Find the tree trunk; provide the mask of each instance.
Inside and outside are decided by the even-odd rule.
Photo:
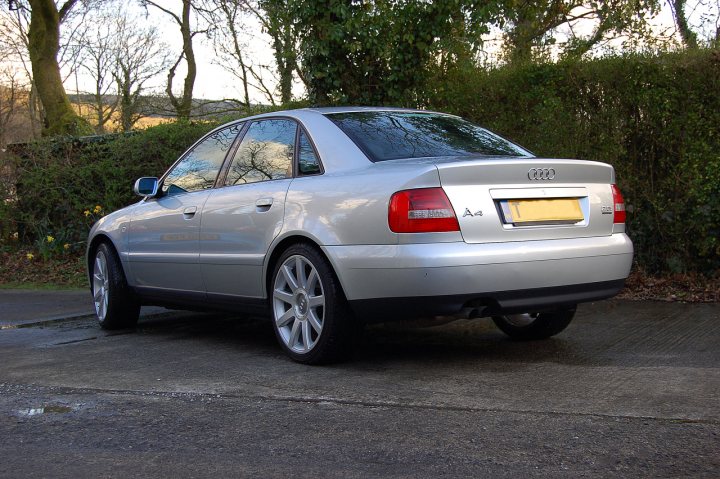
[[[144,5],[151,5],[172,17],[180,28],[183,41],[183,48],[182,53],[173,66],[169,69],[167,78],[166,91],[171,104],[175,109],[179,120],[189,120],[192,110],[193,89],[197,71],[197,67],[193,48],[192,39],[196,32],[193,32],[191,26],[191,15],[193,7],[192,0],[182,0],[183,7],[181,15],[179,16],[161,5],[158,2],[150,0],[144,0]],[[176,70],[184,57],[187,65],[187,72],[183,84],[182,96],[179,98],[173,94],[173,82]]]
[[[283,58],[281,62],[278,58],[278,66],[280,77],[280,83],[281,103],[288,104],[292,99],[292,87],[293,73],[297,64],[292,26],[288,24],[283,26],[282,36],[284,37],[281,45]]]
[[[506,42],[506,46],[507,50],[506,57],[509,63],[514,64],[520,64],[528,62],[532,60],[532,49],[535,37],[534,24],[535,18],[520,9],[517,13],[517,18],[514,25],[507,35]]]
[[[121,65],[119,73],[116,78],[118,93],[120,97],[119,102],[120,127],[122,132],[127,132],[131,130],[133,126],[133,119],[135,112],[131,90],[132,86],[129,69]]]
[[[44,109],[44,122],[43,135],[47,136],[64,134],[75,135],[86,134],[90,128],[86,121],[79,117],[74,111],[63,87],[57,56],[59,48],[59,30],[61,15],[53,0],[30,0],[31,10],[31,20],[28,34],[29,44],[28,48],[32,67],[33,80]],[[64,13],[71,8],[76,0],[68,0],[60,11]]]
[[[675,20],[678,30],[685,46],[690,49],[698,49],[697,36],[690,28],[687,22],[684,10],[686,0],[672,0]]]
[[[183,0],[183,8],[181,20],[179,24],[183,41],[183,55],[187,64],[187,73],[183,83],[183,88],[182,97],[178,99],[172,92],[172,82],[174,75],[174,68],[170,70],[168,77],[167,92],[180,120],[189,120],[192,110],[192,96],[197,69],[192,42],[192,33],[190,23],[190,16],[192,8],[192,0]]]
[[[181,29],[183,40],[183,50],[187,64],[187,73],[184,81],[183,90],[183,95],[178,114],[181,119],[189,119],[192,109],[192,96],[197,69],[192,42],[192,34],[190,24],[191,0],[183,0],[183,21],[181,25]]]

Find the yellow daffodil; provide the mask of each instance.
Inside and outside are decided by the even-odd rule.
[[[69,243],[65,243],[63,246],[63,247],[65,250],[69,250],[71,246]]]
[[[32,260],[34,259],[34,255],[31,253],[27,253],[26,256],[27,260]]]
[[[48,243],[51,243],[55,241],[55,238],[53,236],[49,235],[46,238]]]
[[[90,216],[91,212],[89,210],[85,210],[83,213],[86,217]]]
[[[102,210],[102,206],[100,205],[96,205],[94,209],[94,213],[96,213],[96,214],[101,212]]]

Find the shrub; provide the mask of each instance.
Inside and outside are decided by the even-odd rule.
[[[13,149],[16,154],[10,157],[5,168],[16,179],[15,191],[6,191],[4,196],[11,198],[0,212],[3,236],[7,238],[19,231],[19,243],[42,245],[42,257],[54,250],[48,248],[47,236],[58,238],[57,244],[70,244],[73,250],[81,249],[90,225],[102,214],[123,207],[137,200],[132,191],[132,181],[141,176],[159,176],[197,139],[216,125],[211,123],[167,123],[133,134],[83,138],[52,138],[24,145],[16,145]]]

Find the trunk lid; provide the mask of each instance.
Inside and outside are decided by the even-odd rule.
[[[528,158],[484,157],[473,159],[435,159],[434,163],[438,170],[440,181],[456,213],[463,238],[468,243],[480,243],[537,240],[585,237],[609,235],[613,233],[613,198],[610,184],[614,183],[614,170],[609,164],[577,160]]]

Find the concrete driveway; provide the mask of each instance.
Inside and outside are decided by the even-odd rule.
[[[488,320],[460,321],[436,327],[396,324],[368,328],[353,361],[329,367],[310,367],[292,363],[281,354],[268,322],[224,316],[174,313],[143,318],[136,331],[103,332],[88,318],[0,329],[0,477],[166,477],[249,476],[272,477],[676,477],[718,477],[720,464],[720,305],[692,305],[644,302],[608,301],[582,306],[573,324],[554,340],[521,344],[507,340]]]

